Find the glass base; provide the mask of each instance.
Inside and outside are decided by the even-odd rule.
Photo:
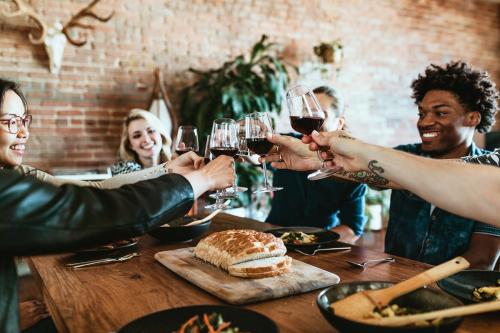
[[[239,187],[234,187],[226,188],[223,192],[219,193],[213,193],[209,195],[209,197],[214,199],[221,198],[235,198],[240,193],[246,192],[249,189],[245,187],[241,187],[237,186]]]
[[[318,180],[331,177],[336,172],[330,169],[320,169],[308,175],[307,178],[310,180]]]
[[[233,198],[237,197],[237,193],[231,192],[224,192],[220,193],[213,193],[209,195],[210,198],[215,199],[222,199]]]
[[[244,187],[236,186],[238,187],[233,187],[226,189],[226,192],[231,193],[242,193],[248,191],[248,188]]]
[[[230,206],[231,201],[229,200],[221,201],[223,200],[216,200],[215,204],[207,205],[203,208],[208,209],[215,210],[220,209],[224,210],[230,208],[229,204]]]
[[[277,191],[283,190],[283,187],[273,187],[269,186],[271,187],[265,187],[254,191],[253,193],[267,193]]]
[[[207,209],[214,210],[220,209],[224,210],[229,208],[229,205],[224,203],[213,203],[215,204],[208,205],[203,208]]]

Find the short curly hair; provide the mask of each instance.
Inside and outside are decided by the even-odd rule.
[[[413,90],[413,97],[417,105],[421,103],[426,93],[432,90],[443,90],[453,93],[467,112],[472,111],[478,111],[481,115],[481,121],[476,127],[479,133],[487,133],[495,122],[495,116],[498,107],[497,102],[499,94],[495,84],[490,78],[489,74],[485,71],[474,69],[464,62],[459,61],[457,62],[451,62],[442,67],[432,64],[426,69],[424,74],[419,74],[418,78],[412,82],[411,87]]]

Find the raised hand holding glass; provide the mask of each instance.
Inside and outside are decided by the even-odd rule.
[[[267,135],[273,133],[273,128],[271,118],[267,112],[256,112],[245,116],[246,145],[250,151],[263,157],[267,155],[274,145],[267,140]],[[264,187],[255,191],[254,193],[261,192],[270,192],[282,190],[282,187],[274,187],[270,184],[268,179],[266,163],[262,163],[265,182]]]
[[[214,121],[210,138],[210,153],[216,158],[222,155],[233,157],[237,154],[239,149],[238,134],[238,128],[236,123],[233,119],[222,118]],[[246,191],[247,189],[243,187],[237,187],[235,183],[233,186],[223,191],[218,191],[214,194],[209,196],[216,199],[216,203],[206,207],[216,209],[222,209],[229,208],[221,201],[225,198],[234,197],[237,193]]]
[[[286,95],[288,109],[289,109],[291,125],[294,130],[305,135],[310,135],[314,130],[319,131],[324,123],[326,116],[314,94],[310,89],[301,85],[297,85],[289,90]],[[324,167],[324,161],[321,157],[320,151],[318,151],[318,157],[322,163],[322,168],[307,176],[309,180],[317,180],[329,177],[333,174],[333,171]]]

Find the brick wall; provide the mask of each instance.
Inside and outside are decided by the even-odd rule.
[[[170,96],[176,104],[181,89],[193,79],[186,73],[189,67],[205,69],[219,65],[229,58],[246,51],[264,32],[282,45],[282,52],[294,64],[315,59],[311,48],[320,42],[341,38],[345,45],[345,61],[336,83],[345,96],[351,129],[360,137],[385,145],[413,142],[418,139],[415,127],[416,109],[409,97],[411,80],[430,63],[441,63],[460,58],[489,71],[500,84],[500,4],[476,0],[336,0],[171,0],[102,0],[97,11],[105,13],[115,9],[115,16],[106,24],[98,23],[87,44],[79,49],[68,44],[60,75],[53,75],[48,72],[48,59],[42,46],[30,44],[27,36],[30,24],[25,21],[10,21],[0,18],[0,76],[20,81],[28,97],[34,120],[26,162],[46,169],[75,167],[86,168],[110,165],[115,159],[122,118],[131,107],[147,107],[151,93],[154,67],[161,66],[164,70]],[[30,4],[49,21],[66,20],[90,1],[86,0],[29,0]],[[0,1],[3,6],[11,1]]]

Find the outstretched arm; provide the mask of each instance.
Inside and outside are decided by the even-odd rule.
[[[140,235],[153,228],[185,214],[192,207],[193,199],[206,191],[225,188],[234,182],[232,158],[222,155],[199,170],[192,172],[185,176],[170,174],[154,179],[123,186],[118,189],[106,190],[72,185],[54,186],[31,177],[27,177],[11,171],[0,171],[0,211],[2,215],[0,222],[0,255],[29,255],[71,251],[129,237]]]
[[[473,165],[468,165],[454,161],[433,160],[362,142],[342,132],[335,132],[326,136],[313,131],[312,138],[315,142],[311,145],[311,149],[317,149],[318,145],[329,147],[334,155],[333,161],[327,162],[330,167],[347,170],[369,169],[378,176],[389,181],[393,181],[424,199],[443,209],[465,217],[500,226],[500,169],[491,166]]]
[[[109,189],[118,188],[127,184],[132,184],[140,181],[157,178],[168,173],[176,173],[185,175],[201,167],[204,159],[193,152],[188,152],[171,161],[146,169],[125,174],[120,174],[105,180],[99,181],[84,181],[60,178],[54,176],[41,170],[25,165],[18,166],[14,169],[25,175],[30,175],[34,176],[40,180],[59,186],[65,184],[69,184],[81,186],[86,186],[104,189]]]
[[[273,154],[271,154],[264,159],[267,162],[272,162],[272,166],[277,169],[288,169],[298,171],[309,171],[321,168],[321,163],[317,157],[316,152],[310,150],[308,145],[303,142],[309,143],[305,137],[302,141],[292,137],[274,134],[268,137],[268,140],[279,147],[278,151],[273,150]],[[348,169],[337,169],[332,179],[363,183],[380,188],[388,188],[397,189],[402,188],[398,184],[383,178],[372,171],[369,166],[363,166],[358,169],[352,168]],[[330,159],[332,156],[324,155],[325,159]]]
[[[167,175],[157,179],[126,186],[115,190],[103,190],[72,185],[54,186],[32,178],[13,173],[1,172],[0,177],[0,209],[2,213],[0,224],[0,254],[25,255],[72,251],[80,248],[89,247],[119,239],[140,235],[154,226],[185,214],[190,208],[194,199],[192,186],[184,177],[177,175]]]

